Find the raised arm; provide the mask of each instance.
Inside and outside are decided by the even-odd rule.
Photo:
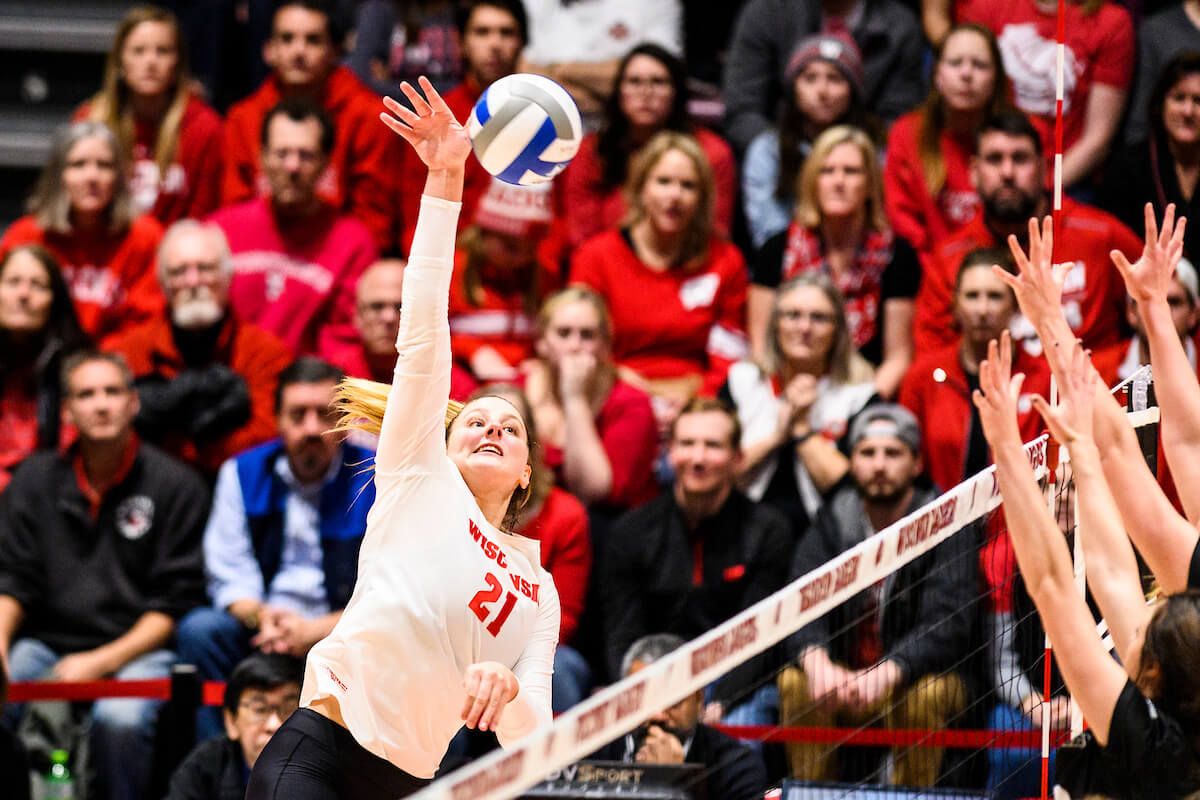
[[[1188,567],[1197,539],[1196,530],[1176,512],[1146,464],[1134,433],[1123,410],[1102,384],[1097,384],[1093,428],[1094,439],[1101,455],[1101,464],[1126,530],[1166,592],[1175,592],[1186,588]],[[997,274],[1014,289],[1022,311],[1037,331],[1056,379],[1061,383],[1066,373],[1066,357],[1077,340],[1061,310],[1061,291],[1066,268],[1052,267],[1053,232],[1050,218],[1046,216],[1039,227],[1038,220],[1030,219],[1030,249],[1028,255],[1012,236],[1009,245],[1020,271],[1020,276],[1013,276],[996,267]]]
[[[1040,396],[1034,398],[1034,405],[1045,420],[1053,436],[1070,450],[1073,477],[1078,491],[1078,524],[1086,565],[1087,582],[1106,620],[1119,653],[1126,653],[1138,626],[1146,624],[1148,615],[1141,590],[1136,558],[1121,523],[1114,499],[1102,471],[1100,456],[1091,432],[1097,375],[1082,347],[1077,344],[1072,347],[1066,370],[1059,383],[1062,405],[1052,408]]]
[[[1200,385],[1173,322],[1167,298],[1182,251],[1186,220],[1182,217],[1176,222],[1174,204],[1167,207],[1160,232],[1152,205],[1145,205],[1145,247],[1141,258],[1133,265],[1117,250],[1111,254],[1114,263],[1123,276],[1127,290],[1136,302],[1146,330],[1154,372],[1155,390],[1162,409],[1162,438],[1165,454],[1175,476],[1181,502],[1189,520],[1200,519],[1200,422]]]
[[[1011,376],[1011,346],[1006,332],[999,347],[994,340],[990,345],[988,359],[980,365],[980,387],[972,396],[996,462],[997,477],[1005,506],[1009,530],[1020,569],[1059,660],[1060,669],[1070,691],[1080,705],[1100,745],[1106,745],[1114,708],[1127,679],[1123,671],[1106,653],[1086,604],[1075,588],[1070,559],[1061,531],[1047,508],[1024,453],[1016,417],[1016,406],[1024,375]]]
[[[411,110],[390,98],[383,99],[389,113],[381,113],[382,122],[407,141],[428,170],[419,216],[406,270],[402,294],[403,312],[397,340],[398,359],[382,425],[375,469],[380,476],[407,466],[431,465],[444,456],[444,419],[450,384],[451,360],[448,318],[448,298],[459,209],[462,196],[465,162],[471,147],[466,133],[430,82],[422,76],[420,82],[425,98],[406,82],[400,87],[412,106]]]

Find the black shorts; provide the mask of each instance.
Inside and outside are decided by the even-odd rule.
[[[246,800],[349,800],[405,797],[428,785],[429,781],[412,776],[359,745],[348,730],[311,709],[302,708],[293,713],[273,736],[254,765],[247,789]]]

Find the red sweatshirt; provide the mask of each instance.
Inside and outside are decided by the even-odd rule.
[[[534,315],[544,299],[559,288],[560,281],[557,263],[541,258],[538,267],[541,271],[537,300],[533,316],[525,311],[525,295],[529,280],[521,276],[509,276],[485,265],[481,270],[480,303],[475,306],[468,298],[464,277],[467,252],[461,249],[456,252],[454,273],[449,296],[449,318],[452,352],[456,361],[468,366],[475,352],[486,345],[495,349],[510,366],[517,367],[525,360],[533,357]]]
[[[640,261],[621,231],[612,230],[593,238],[575,252],[569,281],[591,287],[607,300],[614,332],[613,355],[617,363],[649,379],[703,376],[701,392],[710,397],[721,387],[730,365],[747,354],[745,320],[748,277],[742,254],[732,243],[716,237],[712,238],[708,260],[696,268],[656,271]]]
[[[224,156],[221,118],[211,107],[193,94],[185,107],[174,160],[163,176],[154,158],[154,150],[159,130],[158,126],[138,121],[135,126],[135,140],[131,161],[130,187],[137,212],[150,214],[165,227],[182,218],[202,218],[219,207]],[[87,119],[91,109],[90,101],[80,106],[72,117],[76,120]]]
[[[894,230],[909,241],[922,257],[928,254],[934,247],[974,218],[979,208],[979,199],[972,183],[969,166],[974,149],[974,137],[970,135],[957,135],[945,130],[940,137],[940,150],[946,173],[944,186],[936,197],[930,193],[921,162],[919,145],[922,126],[922,112],[914,111],[899,118],[893,125],[889,134],[884,172],[885,210]]]
[[[243,378],[250,392],[251,416],[242,426],[215,440],[199,443],[188,439],[178,431],[158,443],[170,453],[196,466],[210,477],[215,476],[223,461],[244,450],[277,436],[277,423],[274,405],[278,375],[292,360],[292,354],[278,338],[256,326],[227,317],[219,335],[209,363],[222,363]],[[164,314],[124,333],[111,342],[110,347],[125,356],[136,378],[155,375],[171,381],[187,367],[175,343],[168,316]]]
[[[1141,256],[1142,241],[1114,217],[1100,210],[1064,197],[1061,221],[1055,240],[1055,263],[1074,263],[1064,286],[1063,307],[1073,331],[1082,338],[1086,348],[1097,349],[1113,343],[1121,338],[1125,315],[1125,290],[1123,282],[1109,255],[1114,248],[1123,252],[1131,261]],[[964,256],[976,248],[1006,246],[991,233],[980,214],[951,238],[937,247],[927,260],[916,302],[913,337],[917,352],[929,352],[957,340],[952,315],[953,293],[958,269]],[[1014,333],[1020,338],[1031,338],[1036,334],[1021,318],[1014,326]]]
[[[957,9],[958,22],[979,22],[996,34],[1017,107],[1028,114],[1041,134],[1048,161],[1053,160],[1056,99],[1057,11],[1039,12],[1033,0],[965,0]],[[1094,13],[1086,14],[1082,3],[1067,2],[1065,6],[1064,117],[1064,152],[1069,150],[1083,134],[1088,98],[1094,84],[1102,84],[1122,90],[1129,89],[1136,55],[1134,27],[1128,11],[1117,3],[1105,0]]]
[[[338,66],[331,75],[319,103],[331,117],[335,130],[334,144],[329,163],[318,187],[319,194],[336,208],[358,219],[370,230],[378,248],[385,249],[395,242],[397,223],[395,182],[402,163],[402,142],[384,126],[378,117],[383,108],[377,95],[360,82],[347,67]],[[266,113],[283,98],[276,78],[272,75],[251,95],[230,108],[224,129],[226,158],[221,201],[228,206],[267,192],[260,170],[261,125]]]
[[[149,216],[135,217],[126,232],[119,234],[62,234],[45,231],[33,216],[25,216],[12,223],[0,241],[0,256],[16,245],[31,243],[42,244],[54,254],[59,261],[83,329],[95,341],[99,342],[160,314],[165,303],[155,271],[156,251],[163,232],[159,223]]]
[[[329,361],[342,370],[347,376],[367,379],[389,384],[394,378],[396,355],[394,351],[390,353],[383,359],[377,361],[370,358],[360,341],[340,349],[329,356]],[[452,363],[451,370],[450,399],[464,403],[472,392],[478,388],[478,384],[470,373],[457,364]]]
[[[595,421],[597,432],[611,468],[613,482],[605,503],[622,508],[631,508],[647,502],[657,496],[659,489],[653,477],[653,463],[658,450],[658,432],[649,396],[637,388],[618,380],[600,408]],[[553,470],[559,483],[565,485],[563,474],[564,452],[562,448],[542,442],[542,454],[546,467]]]
[[[210,218],[225,231],[233,258],[234,275],[229,294],[235,314],[278,336],[296,354],[315,354],[325,358],[359,340],[354,322],[356,282],[364,270],[378,259],[371,233],[356,219],[324,206],[313,218],[281,226],[266,199],[260,198],[220,210]]]
[[[398,174],[399,207],[402,223],[400,246],[405,254],[409,251],[416,225],[417,214],[426,177],[426,171],[420,163],[415,163],[405,152],[408,163],[404,164]],[[473,221],[478,202],[491,182],[491,177],[473,155],[467,159],[461,211],[459,217],[459,229],[463,229]],[[442,96],[458,121],[464,125],[482,91],[472,78],[468,77],[456,87]]]
[[[559,598],[561,617],[559,643],[569,644],[578,625],[584,606],[592,560],[592,554],[587,513],[583,506],[574,496],[558,487],[553,487],[538,514],[518,531],[523,535],[540,541],[541,566],[551,573]]]
[[[605,191],[599,188],[602,175],[602,168],[597,149],[597,136],[589,133],[583,140],[579,151],[559,180],[557,187],[559,208],[567,227],[568,244],[577,247],[593,236],[619,225],[627,210],[621,186]],[[731,148],[718,134],[698,126],[693,133],[711,164],[715,183],[714,212],[716,227],[725,235],[731,230],[736,193],[736,164]]]

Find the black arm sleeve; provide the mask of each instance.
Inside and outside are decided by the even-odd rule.
[[[626,649],[639,638],[653,632],[647,629],[646,610],[642,605],[645,594],[638,555],[645,546],[643,525],[646,521],[645,516],[634,511],[617,520],[610,531],[605,574],[600,576],[601,610],[604,634],[606,663],[612,680],[621,678],[621,665]]]
[[[787,229],[766,241],[755,257],[751,277],[752,283],[774,289],[782,282],[782,264],[787,238]]]
[[[45,521],[36,519],[36,510],[30,503],[47,487],[40,487],[30,478],[34,465],[27,462],[17,469],[6,491],[0,493],[0,594],[11,596],[27,611],[38,603],[46,588],[44,558],[40,549],[38,532]]]
[[[168,462],[161,469],[173,471],[178,476],[170,504],[165,510],[167,522],[164,526],[151,576],[147,611],[157,611],[177,619],[190,610],[205,603],[205,583],[202,541],[210,504],[208,493],[201,479],[181,464]]]
[[[906,239],[896,236],[893,243],[893,255],[890,263],[883,273],[881,281],[881,304],[890,299],[912,299],[916,297],[920,285],[921,271],[916,252]]]

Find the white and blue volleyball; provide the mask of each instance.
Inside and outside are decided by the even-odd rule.
[[[477,159],[488,172],[500,180],[511,184],[527,186],[550,181],[565,168],[578,151],[583,131],[578,107],[565,89],[551,79],[535,74],[517,73],[497,80],[487,88],[476,103],[467,122],[467,129]]]

